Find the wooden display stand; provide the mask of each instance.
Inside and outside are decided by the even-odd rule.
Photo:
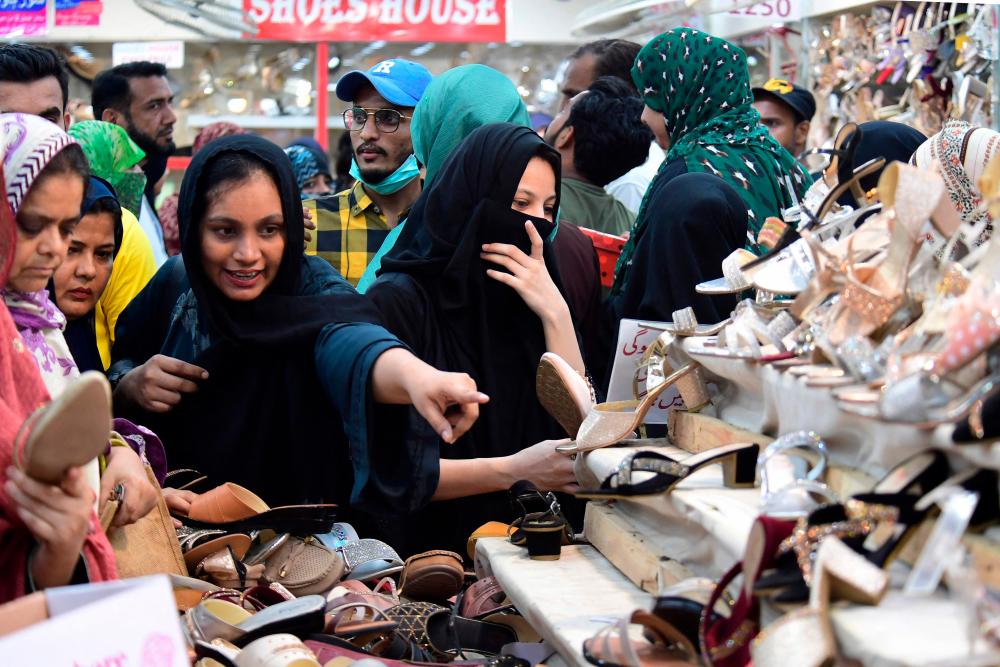
[[[698,413],[691,413],[679,410],[671,410],[668,416],[668,437],[671,444],[692,453],[696,453],[726,445],[738,443],[758,443],[763,450],[774,438],[732,426],[719,419]]]
[[[633,523],[614,508],[603,504],[589,503],[586,509],[584,533],[588,541],[626,577],[639,588],[647,593],[656,594],[661,588],[695,576],[689,568],[667,555],[665,549],[656,541],[656,535],[637,529]]]

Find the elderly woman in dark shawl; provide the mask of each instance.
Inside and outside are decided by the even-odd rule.
[[[110,376],[115,383],[116,412],[151,427],[162,437],[173,466],[197,468],[215,480],[237,482],[258,493],[267,503],[346,502],[380,513],[406,512],[427,501],[438,483],[438,437],[452,443],[478,415],[478,404],[486,400],[467,376],[438,372],[409,353],[398,339],[380,326],[379,312],[322,260],[303,256],[303,212],[291,165],[282,150],[262,138],[246,135],[213,140],[194,157],[182,183],[179,206],[183,253],[167,262],[121,317]],[[410,402],[430,424],[428,440],[406,437],[403,420],[393,416]]]

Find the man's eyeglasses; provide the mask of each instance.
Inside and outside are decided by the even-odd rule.
[[[393,109],[372,109],[355,107],[342,112],[345,127],[348,131],[355,132],[361,131],[366,123],[369,115],[373,115],[376,127],[380,132],[391,133],[397,130],[402,118],[412,118],[412,116],[406,116]]]

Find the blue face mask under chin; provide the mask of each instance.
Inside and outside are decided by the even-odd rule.
[[[362,183],[369,190],[382,195],[390,195],[400,190],[421,174],[415,155],[410,154],[408,158],[391,174],[378,183],[370,183],[363,178],[356,161],[352,159],[350,171],[351,176]]]

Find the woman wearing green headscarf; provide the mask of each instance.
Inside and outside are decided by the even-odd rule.
[[[753,107],[745,52],[727,41],[690,28],[678,28],[659,35],[642,48],[632,69],[633,80],[645,103],[643,119],[650,127],[667,156],[645,196],[631,234],[618,261],[612,295],[620,293],[628,277],[632,257],[649,224],[670,224],[670,202],[659,201],[657,206],[650,206],[655,194],[674,178],[686,173],[706,172],[721,178],[737,192],[747,207],[746,248],[759,254],[755,237],[768,216],[780,216],[783,209],[795,203],[789,185],[799,199],[812,180],[790,154],[771,138]],[[721,270],[717,264],[713,276]]]
[[[82,121],[71,126],[68,133],[77,140],[85,154],[93,174],[109,182],[113,187],[122,207],[123,236],[121,246],[116,256],[110,280],[95,309],[95,326],[99,352],[105,368],[110,364],[110,352],[115,339],[115,327],[119,316],[153,276],[158,267],[149,238],[137,219],[140,209],[146,178],[139,166],[146,155],[129,137],[124,129],[111,123],[99,121]]]
[[[141,171],[140,164],[146,157],[144,151],[131,139],[123,128],[112,123],[100,121],[84,121],[72,125],[68,133],[80,143],[88,160],[93,174],[108,181],[114,189],[123,207],[138,217],[146,181],[145,174]]]
[[[425,168],[424,188],[429,187],[448,156],[476,128],[492,123],[507,122],[530,127],[530,118],[521,97],[513,83],[499,71],[480,64],[470,64],[454,68],[433,79],[424,92],[414,111],[411,123],[411,134],[415,157]],[[359,292],[364,293],[374,282],[383,257],[394,245],[405,225],[405,219],[391,231],[368,266],[357,286]]]

